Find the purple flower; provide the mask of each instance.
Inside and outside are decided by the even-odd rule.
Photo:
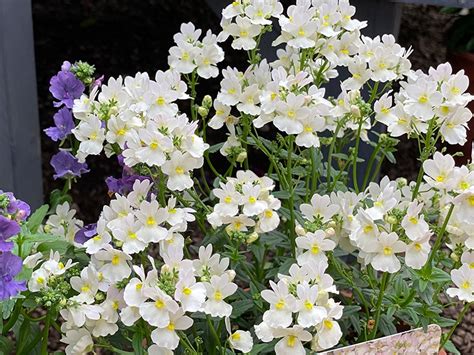
[[[60,101],[54,103],[55,107],[59,107],[64,104],[66,107],[71,109],[73,107],[74,99],[80,98],[83,93],[85,89],[84,85],[72,72],[68,71],[61,71],[51,78],[50,82],[50,86],[49,90],[53,96],[55,98]]]
[[[21,200],[15,198],[14,194],[10,192],[4,192],[0,189],[0,196],[3,195],[7,197],[8,204],[5,206],[4,211],[8,214],[13,215],[16,220],[24,220],[30,215],[31,211],[30,206],[25,202]],[[1,211],[1,206],[0,209]]]
[[[61,71],[69,71],[71,68],[72,64],[68,61],[64,61],[61,67]]]
[[[6,240],[19,233],[21,229],[18,223],[14,220],[5,217],[0,214],[0,252],[9,251],[13,248],[13,242],[9,242]]]
[[[72,129],[75,127],[71,112],[68,108],[64,107],[58,111],[54,116],[55,127],[51,127],[44,130],[45,133],[54,141],[62,140],[66,138],[70,134]]]
[[[88,240],[96,235],[97,233],[96,229],[97,225],[96,223],[92,224],[87,225],[79,230],[75,235],[74,241],[78,243],[83,244]]]
[[[5,300],[17,295],[20,292],[26,290],[26,281],[17,281],[14,279],[20,272],[22,268],[22,259],[15,255],[10,252],[4,252],[0,254],[0,300]]]
[[[50,163],[54,169],[56,174],[53,175],[54,179],[62,178],[79,177],[83,174],[89,172],[88,167],[86,163],[81,163],[70,153],[66,151],[61,151],[53,156]]]

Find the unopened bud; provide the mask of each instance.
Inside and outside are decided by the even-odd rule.
[[[246,242],[248,243],[246,244],[250,244],[254,242],[259,239],[259,234],[256,232],[251,233],[249,236],[248,235]]]
[[[162,265],[161,269],[161,273],[169,273],[171,270],[170,266],[166,264]]]
[[[458,262],[459,260],[459,255],[457,253],[453,252],[450,255],[450,257],[453,261]]]
[[[228,277],[230,283],[231,282],[234,280],[234,279],[236,275],[236,272],[233,270],[227,270],[226,273]]]
[[[118,240],[114,240],[115,246],[120,248],[121,246],[122,248],[123,242],[124,241]]]
[[[326,236],[330,238],[334,237],[336,233],[334,228],[330,227],[325,230]]]
[[[300,236],[304,236],[306,234],[306,230],[300,225],[297,225],[295,228],[295,232]]]
[[[359,107],[355,105],[351,105],[351,113],[354,117],[358,118],[362,115],[361,114]]]
[[[241,151],[243,152],[239,153],[236,159],[237,162],[241,163],[247,159],[247,151]]]
[[[202,106],[208,109],[212,106],[213,100],[212,102],[212,97],[209,95],[205,95],[202,101]]]
[[[397,223],[397,218],[394,216],[390,216],[392,215],[388,216],[385,219],[387,223],[392,224],[392,225]]]
[[[328,227],[329,228],[333,228],[334,230],[337,226],[337,223],[335,221],[331,220],[330,222],[329,220]]]
[[[348,94],[350,101],[353,102],[360,98],[361,94],[360,96],[360,91],[358,90],[352,90],[354,91],[350,91]]]
[[[198,114],[202,117],[204,118],[208,116],[209,111],[206,107],[202,106],[199,106],[198,109]]]
[[[398,187],[403,187],[408,185],[408,182],[406,178],[401,177],[396,180],[397,182]]]

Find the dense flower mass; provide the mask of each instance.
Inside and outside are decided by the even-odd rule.
[[[182,25],[167,58],[169,67],[152,75],[145,73],[105,80],[95,76],[95,67],[84,62],[64,62],[59,73],[52,78],[50,90],[59,109],[45,133],[60,144],[60,151],[51,158],[55,179],[64,179],[64,189],[52,191],[51,206],[43,206],[30,216],[29,206],[0,190],[0,299],[10,299],[3,309],[3,317],[12,317],[2,332],[6,335],[21,314],[23,330],[44,319],[30,317],[33,308],[47,309],[42,335],[35,338],[47,352],[49,326],[60,329],[67,354],[86,354],[100,348],[116,353],[181,354],[247,353],[306,354],[395,333],[399,329],[425,327],[432,323],[453,328],[440,342],[444,346],[458,323],[441,317],[445,300],[465,302],[464,314],[474,299],[474,166],[456,166],[454,157],[436,149],[442,144],[465,144],[471,113],[466,105],[474,98],[468,92],[468,79],[462,71],[454,74],[448,62],[425,72],[411,70],[410,51],[397,44],[392,34],[370,38],[360,33],[367,23],[353,18],[356,9],[345,0],[300,0],[286,8],[277,0],[238,0],[223,8],[220,34],[204,33],[190,22]],[[68,194],[73,182],[89,171],[87,157],[101,154],[119,161],[122,175],[107,177],[110,200],[95,221],[81,221],[79,210]],[[404,135],[417,141],[421,165],[417,180],[378,178],[383,162],[395,162],[397,138]],[[277,59],[269,62],[258,51],[262,39],[277,21],[281,30],[275,41]],[[223,68],[225,40],[233,49],[248,51],[248,65]],[[200,80],[218,77],[219,87],[215,95],[196,93]],[[330,81],[341,84],[336,95],[325,89]],[[211,135],[225,126],[225,141]],[[371,147],[366,162],[360,152],[362,146]],[[372,129],[380,121],[387,133]]]

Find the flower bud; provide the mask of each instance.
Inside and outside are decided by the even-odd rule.
[[[397,223],[397,218],[394,216],[389,215],[388,217],[387,215],[385,219],[387,223],[392,224],[392,225]]]
[[[228,277],[230,283],[231,282],[235,279],[236,273],[235,271],[231,269],[232,270],[227,270],[226,273]]]
[[[168,266],[170,265],[164,264],[161,268],[161,273],[169,273],[171,270],[172,269]]]
[[[248,243],[246,244],[250,244],[254,242],[259,239],[259,234],[256,232],[251,233],[249,236],[248,235],[246,242]]]
[[[330,238],[334,237],[336,233],[334,228],[330,227],[325,230],[326,236]]]
[[[408,182],[406,178],[401,177],[396,180],[397,182],[398,187],[400,187],[400,188],[408,185]]]
[[[247,156],[247,150],[246,152],[245,150],[240,153],[239,154],[236,159],[237,162],[241,163],[246,160]]]
[[[202,106],[199,106],[198,109],[198,114],[202,117],[204,118],[208,116],[209,111],[206,107]]]
[[[212,98],[210,95],[205,95],[202,101],[202,106],[208,109],[212,106],[213,103]]]
[[[458,254],[454,252],[453,251],[450,255],[450,257],[453,261],[458,262],[459,260],[460,259]]]
[[[295,228],[295,232],[300,236],[304,236],[306,234],[306,230],[300,225],[297,225]]]
[[[361,114],[359,107],[355,105],[351,105],[351,113],[354,117],[358,118],[362,115]]]

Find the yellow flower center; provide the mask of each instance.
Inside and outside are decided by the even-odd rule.
[[[241,337],[240,333],[235,332],[235,334],[234,332],[231,336],[231,339],[234,341],[238,341],[242,338]]]
[[[131,239],[136,239],[137,237],[136,233],[129,231],[128,233],[128,237]]]
[[[147,219],[146,224],[147,222],[147,225],[151,226],[155,224],[156,223],[155,219],[151,216],[150,215]]]
[[[156,150],[158,147],[158,143],[155,141],[154,141],[150,144],[150,148],[153,150]]]
[[[304,35],[305,37],[305,32],[303,28],[300,28],[298,32],[298,35],[303,37]]]
[[[471,286],[470,282],[468,281],[464,281],[461,286],[462,289],[469,289]]]
[[[248,35],[248,31],[244,30],[241,30],[240,33],[240,37],[247,37]]]
[[[469,199],[467,199],[471,207],[472,205],[474,208],[474,195],[472,195],[467,198]]]
[[[186,287],[182,289],[182,291],[184,295],[189,296],[192,292],[192,290],[190,288]]]
[[[182,56],[182,60],[186,61],[189,60],[190,56],[189,58],[189,53],[187,52],[183,52]]]
[[[168,330],[173,331],[175,330],[175,326],[174,323],[170,322],[168,326],[167,327]]]
[[[383,251],[384,255],[392,255],[393,251],[391,247],[384,247]]]
[[[416,225],[418,223],[418,219],[415,217],[413,216],[409,218],[409,220],[411,223]]]
[[[42,277],[37,277],[36,281],[38,282],[36,283],[43,284],[45,281],[46,280]]]
[[[273,211],[271,210],[266,210],[264,213],[265,217],[267,218],[271,218],[273,215]]]
[[[81,292],[89,292],[90,290],[90,288],[88,284],[84,284],[81,288]]]
[[[349,50],[344,48],[345,49],[341,49],[340,52],[345,55],[348,55],[349,54]]]
[[[270,97],[272,101],[276,99],[277,95],[277,93],[273,92],[272,92],[270,96]]]
[[[115,311],[116,310],[119,308],[119,302],[117,301],[113,301],[112,303],[112,307]]]
[[[95,241],[99,241],[103,238],[99,235],[95,235],[97,236],[93,237],[93,240]]]
[[[280,300],[275,304],[275,308],[278,310],[281,310],[285,308],[285,301],[281,299],[282,300]]]
[[[287,346],[290,347],[294,347],[296,343],[297,337],[293,335],[289,335],[287,339]]]
[[[116,265],[115,266],[119,264],[120,260],[120,257],[117,255],[115,255],[113,256],[111,261],[112,265]]]
[[[126,130],[122,128],[123,129],[120,129],[117,131],[117,135],[121,136],[125,135],[126,131]]]
[[[141,290],[143,286],[143,284],[141,283],[137,283],[135,287],[137,291]]]
[[[58,263],[58,268],[62,270],[62,268],[63,270],[65,266],[64,265],[64,264],[61,262]]]
[[[160,106],[162,106],[166,103],[165,99],[161,96],[156,99],[156,104]]]
[[[325,328],[330,330],[331,329],[333,328],[333,324],[332,321],[326,319],[323,323]]]
[[[428,102],[428,97],[425,95],[421,95],[418,100],[419,103],[424,104]]]
[[[251,196],[248,198],[248,202],[251,204],[252,204],[256,203],[257,199],[253,196]]]
[[[461,190],[465,190],[469,188],[470,187],[469,183],[465,182],[467,181],[464,181],[460,182],[459,186]]]
[[[181,167],[176,167],[175,172],[177,173],[175,174],[182,175],[184,174],[184,169]]]
[[[315,254],[319,254],[320,250],[319,246],[317,244],[313,244],[311,248],[311,250],[312,254],[317,255]]]
[[[304,131],[309,133],[313,132],[313,128],[310,126],[305,126],[304,129]]]
[[[296,114],[297,113],[293,110],[289,110],[287,114],[288,117],[291,118],[295,118]]]
[[[420,243],[415,243],[415,245],[414,246],[417,251],[419,251],[423,248],[422,247]]]
[[[313,304],[311,302],[307,301],[304,303],[305,308],[309,311],[313,309]]]
[[[363,229],[364,233],[368,234],[369,233],[373,231],[373,226],[371,225],[366,225]]]
[[[223,297],[221,292],[220,291],[216,291],[214,294],[214,299],[217,301],[222,301]]]
[[[98,272],[97,277],[98,277],[98,281],[100,282],[104,279],[103,274],[102,272]]]
[[[447,115],[448,114],[450,110],[449,106],[441,106],[441,108],[440,108],[442,113],[445,115]]]
[[[474,262],[473,262],[469,264],[469,267],[472,269],[474,269]]]
[[[226,196],[224,199],[224,202],[228,204],[232,202],[232,198],[230,196]]]
[[[95,132],[91,134],[89,138],[91,139],[89,140],[96,140],[97,138],[97,132],[96,134]]]
[[[437,182],[444,182],[446,178],[447,177],[443,174],[441,174],[437,176],[436,179]]]
[[[240,230],[240,229],[243,225],[243,223],[239,221],[235,221],[234,224],[235,229]]]
[[[159,309],[162,309],[165,305],[166,304],[162,301],[164,300],[159,299],[155,301],[155,307]]]
[[[461,91],[458,87],[454,86],[453,86],[450,91],[452,91],[450,92],[454,95],[458,95],[462,92]]]

